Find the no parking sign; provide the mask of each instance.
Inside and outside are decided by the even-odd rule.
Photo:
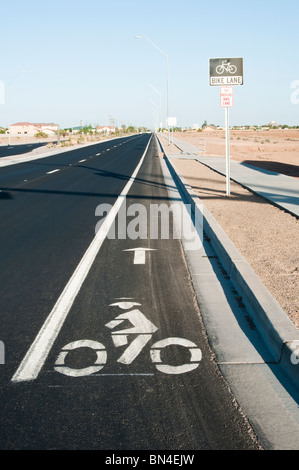
[[[233,87],[220,87],[220,106],[223,107],[233,107]]]

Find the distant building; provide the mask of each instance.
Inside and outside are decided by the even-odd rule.
[[[43,132],[49,135],[54,135],[58,131],[59,127],[57,124],[51,123],[39,123],[21,122],[17,122],[19,123],[12,124],[6,132],[8,134],[16,136],[21,135],[34,136],[36,133]]]
[[[271,122],[267,125],[270,127],[277,127],[280,125],[278,124],[274,121],[269,121]]]
[[[100,133],[104,133],[108,134],[110,133],[114,133],[116,129],[114,126],[97,126],[96,128],[96,132]]]

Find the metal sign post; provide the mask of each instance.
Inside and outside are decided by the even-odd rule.
[[[226,195],[230,197],[230,152],[229,131],[229,109],[227,106],[225,109],[225,126],[226,146]]]
[[[172,144],[173,142],[173,127],[176,127],[177,123],[177,118],[175,117],[168,117],[167,120],[166,120],[169,131],[170,134],[170,128],[172,128]],[[169,140],[169,145],[170,143],[170,138]]]
[[[216,59],[210,59],[210,86],[220,86],[220,106],[225,108],[225,127],[226,149],[226,195],[230,197],[230,154],[229,131],[229,108],[233,106],[233,86],[239,85],[243,85],[243,58],[218,58]]]
[[[230,197],[230,152],[229,129],[229,107],[233,107],[233,87],[220,87],[220,105],[225,108],[225,127],[226,149],[226,195]]]

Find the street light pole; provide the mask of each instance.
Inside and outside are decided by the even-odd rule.
[[[159,107],[157,103],[156,103],[152,100],[150,100],[151,104],[156,107],[156,118],[154,115],[154,127],[156,131],[156,127],[158,123],[157,124],[157,119],[159,122]],[[157,118],[158,116],[158,120]]]
[[[142,35],[135,36],[136,39],[138,39],[144,38],[145,39],[157,49],[158,49],[160,53],[164,55],[166,58],[166,67],[167,85],[167,117],[168,137],[168,145],[170,145],[170,135],[169,116],[169,70],[168,59],[168,55],[162,50],[152,41],[146,36]]]
[[[9,136],[8,141],[8,146],[12,145],[11,144],[10,124],[9,122],[10,118],[9,108],[10,104],[8,97],[8,88],[11,83],[22,73],[25,73],[26,71],[27,70],[22,70],[16,74],[7,84],[6,91],[6,96],[7,110],[8,128],[9,129],[8,136]]]
[[[158,125],[159,123],[159,128],[161,127],[162,119],[162,98],[161,94],[153,85],[149,84],[149,88],[150,87],[158,94],[160,99],[159,112],[159,120]]]

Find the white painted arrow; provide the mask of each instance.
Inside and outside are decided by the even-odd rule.
[[[134,251],[134,259],[133,263],[136,264],[145,264],[145,252],[148,251],[156,251],[155,249],[147,248],[142,248],[141,247],[137,248],[124,250],[122,251]]]

